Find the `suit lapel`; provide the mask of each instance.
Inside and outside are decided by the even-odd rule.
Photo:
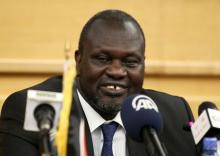
[[[76,83],[74,86],[74,101],[75,107],[73,109],[74,114],[76,114],[76,118],[80,119],[84,119],[85,123],[85,130],[86,140],[86,144],[87,152],[88,156],[94,156],[94,152],[93,147],[92,139],[89,127],[88,122],[86,118],[83,110],[79,100],[78,95],[76,89],[77,91]],[[76,125],[76,129],[79,129],[78,125],[77,127]]]
[[[92,139],[90,131],[87,120],[85,122],[86,139],[87,152],[88,156],[94,156],[94,151],[93,146]]]

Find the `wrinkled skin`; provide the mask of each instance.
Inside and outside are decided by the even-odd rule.
[[[138,93],[142,87],[144,76],[144,51],[143,44],[144,40],[142,35],[136,27],[132,22],[124,22],[122,26],[112,25],[104,21],[99,19],[94,22],[91,27],[86,40],[83,45],[83,51],[76,51],[75,60],[76,58],[76,64],[77,74],[80,86],[80,90],[81,92],[89,103],[101,116],[107,120],[112,119],[117,113],[120,110],[123,100],[128,96],[135,93]]]

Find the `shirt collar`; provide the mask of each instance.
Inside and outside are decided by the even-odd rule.
[[[115,121],[116,122],[124,128],[121,118],[120,113],[119,111],[116,116],[111,120],[107,121],[101,117],[101,115],[96,112],[88,103],[82,96],[78,90],[77,91],[79,99],[80,102],[86,117],[90,128],[90,132],[93,132],[94,131],[100,126],[104,123],[108,123],[112,121]]]

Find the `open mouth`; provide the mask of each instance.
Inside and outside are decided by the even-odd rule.
[[[124,89],[120,86],[114,85],[107,85],[106,88],[116,90],[116,91],[119,90]]]
[[[127,87],[123,86],[125,85],[113,84],[104,84],[106,85],[102,85],[100,88],[103,93],[110,96],[120,96],[127,93]]]

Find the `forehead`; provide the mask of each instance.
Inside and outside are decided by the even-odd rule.
[[[128,49],[132,51],[139,50],[137,51],[142,51],[144,54],[144,47],[143,49],[144,43],[144,39],[142,34],[135,24],[133,22],[129,21],[120,22],[114,21],[107,21],[100,19],[98,19],[91,25],[88,31],[86,39],[84,45],[88,45],[93,48],[107,47],[111,48]]]

